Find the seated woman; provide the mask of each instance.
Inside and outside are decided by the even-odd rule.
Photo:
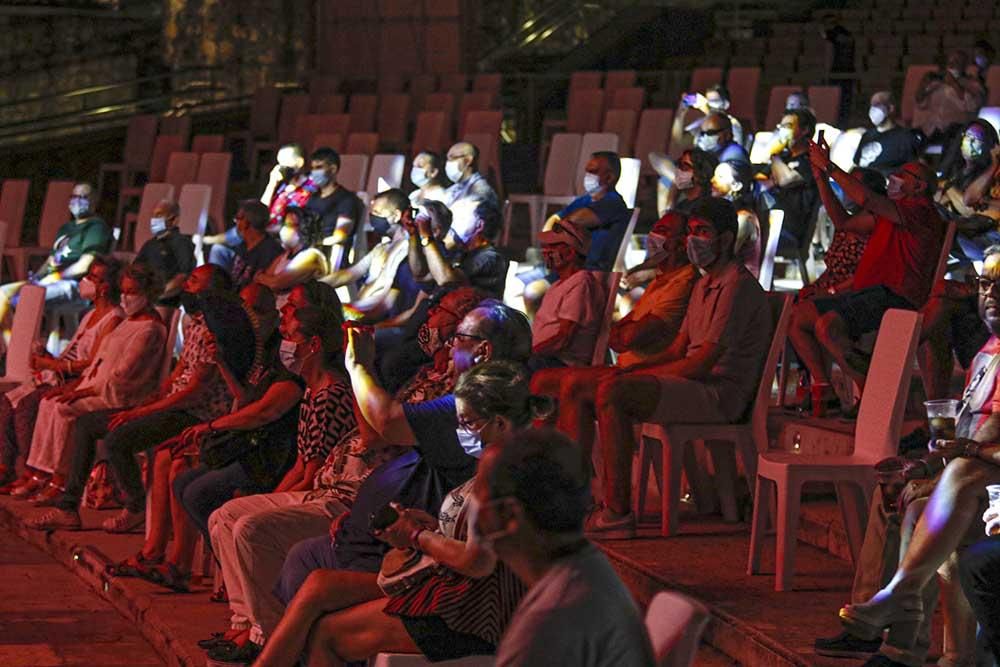
[[[657,184],[657,211],[661,216],[668,211],[676,209],[687,213],[693,201],[703,196],[711,196],[711,180],[720,161],[715,154],[698,148],[690,148],[682,153],[675,166],[667,159],[654,163],[654,168],[661,176]]]
[[[269,287],[276,295],[279,308],[287,300],[290,289],[309,280],[320,278],[329,273],[329,265],[324,254],[318,247],[323,237],[318,218],[309,210],[297,207],[290,207],[285,210],[283,224],[279,231],[279,238],[284,252],[275,259],[267,269],[256,276],[255,281]]]
[[[445,175],[444,161],[439,153],[428,150],[422,150],[413,160],[410,176],[410,182],[417,188],[409,194],[409,199],[414,207],[424,204],[430,201],[443,201],[446,190],[451,184]]]
[[[47,504],[65,492],[64,480],[74,453],[72,446],[77,417],[98,411],[127,408],[140,403],[155,390],[161,378],[166,338],[166,327],[154,308],[155,300],[162,290],[158,275],[145,265],[130,265],[122,273],[120,280],[120,304],[126,318],[104,337],[99,348],[79,379],[53,390],[40,404],[27,465],[40,472],[49,474],[48,489],[43,493]]]
[[[996,228],[1000,214],[992,204],[991,190],[994,184],[997,165],[995,153],[1000,143],[997,132],[990,123],[982,119],[975,119],[966,126],[961,141],[961,160],[954,160],[940,185],[936,200],[957,222],[956,244],[966,259],[975,262],[983,260],[983,250],[987,247],[1000,242],[1000,231]]]
[[[383,651],[424,654],[433,662],[493,652],[526,588],[480,540],[471,527],[477,510],[472,493],[476,477],[448,493],[437,519],[424,512],[393,505],[396,520],[375,534],[398,550],[385,560],[381,574],[318,569],[311,574],[291,602],[276,631],[255,664],[261,667],[292,666],[304,650],[310,660],[336,665],[343,661],[362,661]],[[488,447],[516,428],[524,427],[553,409],[550,401],[530,395],[526,369],[511,362],[485,362],[461,375],[454,394],[461,427]],[[422,554],[426,574],[405,584],[382,581],[395,575],[389,563],[407,549]]]
[[[739,226],[735,244],[735,251],[738,256],[743,258],[746,267],[756,278],[759,274],[762,255],[762,238],[759,220],[754,210],[753,197],[753,173],[748,163],[722,162],[716,167],[711,183],[713,196],[724,198],[734,203],[737,209]]]
[[[79,285],[81,297],[92,302],[93,308],[86,313],[70,342],[57,358],[43,351],[32,356],[31,364],[35,374],[33,378],[6,392],[0,399],[0,495],[10,494],[15,497],[30,497],[44,487],[44,479],[29,468],[25,468],[23,476],[14,483],[15,469],[27,456],[40,403],[47,393],[73,379],[88,366],[104,335],[121,322],[123,314],[119,307],[119,275],[122,265],[114,258],[97,256]]]

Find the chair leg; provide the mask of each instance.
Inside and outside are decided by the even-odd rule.
[[[633,500],[635,517],[637,522],[644,516],[648,490],[649,471],[652,466],[657,486],[662,490],[662,456],[658,448],[663,445],[657,440],[640,435],[639,440],[640,444],[638,458],[639,469],[637,479],[638,486],[633,491]]]
[[[792,590],[792,583],[794,572],[794,563],[800,507],[800,489],[799,485],[786,478],[776,481],[778,489],[778,514],[775,590],[780,592]]]
[[[807,248],[806,250],[800,250],[798,258],[798,267],[803,286],[806,286],[810,284],[810,280],[807,268],[807,264],[809,252]]]
[[[752,494],[754,491],[759,452],[766,450],[766,446],[761,449],[754,440],[752,435],[744,435],[739,437],[737,443],[737,447],[742,464],[744,469],[749,490]]]
[[[724,521],[734,523],[739,521],[739,516],[735,490],[737,474],[734,448],[730,442],[709,440],[705,442],[707,448],[711,456],[715,473],[715,489],[719,498],[720,506]]]
[[[867,500],[864,496],[863,491],[855,482],[837,482],[836,487],[837,496],[853,562],[856,567],[859,562],[861,547],[863,542],[867,516]]]
[[[679,526],[679,514],[681,495],[681,479],[683,467],[683,453],[675,449],[675,444],[665,440],[661,443],[662,453],[662,469],[663,481],[661,487],[661,535],[667,537],[677,534]],[[680,448],[684,447],[682,442]]]
[[[683,453],[683,466],[698,512],[702,514],[714,513],[716,509],[716,495],[714,486],[706,468],[707,460],[699,460],[699,442],[693,442],[684,444]]]
[[[747,567],[747,575],[759,574],[761,552],[766,531],[767,520],[771,512],[772,495],[771,490],[772,483],[764,478],[757,476],[754,487],[754,503],[751,528],[750,546]]]

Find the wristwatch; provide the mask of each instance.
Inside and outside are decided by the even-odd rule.
[[[421,236],[420,239],[420,244],[422,247],[426,247],[431,244],[432,239],[431,237],[427,237]]]

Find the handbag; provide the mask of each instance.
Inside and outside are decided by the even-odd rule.
[[[262,439],[260,429],[250,431],[217,431],[204,436],[199,451],[199,458],[202,464],[211,469],[221,469],[231,464],[262,444]]]
[[[436,571],[438,564],[433,558],[414,549],[393,549],[384,556],[377,578],[377,583],[386,595],[390,597],[397,596],[410,590],[422,583]]]

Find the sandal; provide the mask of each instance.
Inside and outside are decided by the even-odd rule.
[[[114,564],[110,564],[106,566],[105,571],[108,576],[115,577],[128,577],[145,578],[153,566],[160,565],[163,561],[163,556],[151,559],[147,559],[140,550],[138,553]]]
[[[223,583],[218,590],[214,591],[210,596],[210,601],[214,603],[228,603],[229,599],[225,584]]]
[[[150,567],[145,573],[141,573],[142,578],[179,593],[190,593],[189,585],[191,577],[191,573],[182,573],[173,563],[166,562]]]
[[[29,504],[35,507],[48,507],[55,506],[56,502],[65,494],[65,487],[55,484],[50,481],[43,489],[28,499]]]

